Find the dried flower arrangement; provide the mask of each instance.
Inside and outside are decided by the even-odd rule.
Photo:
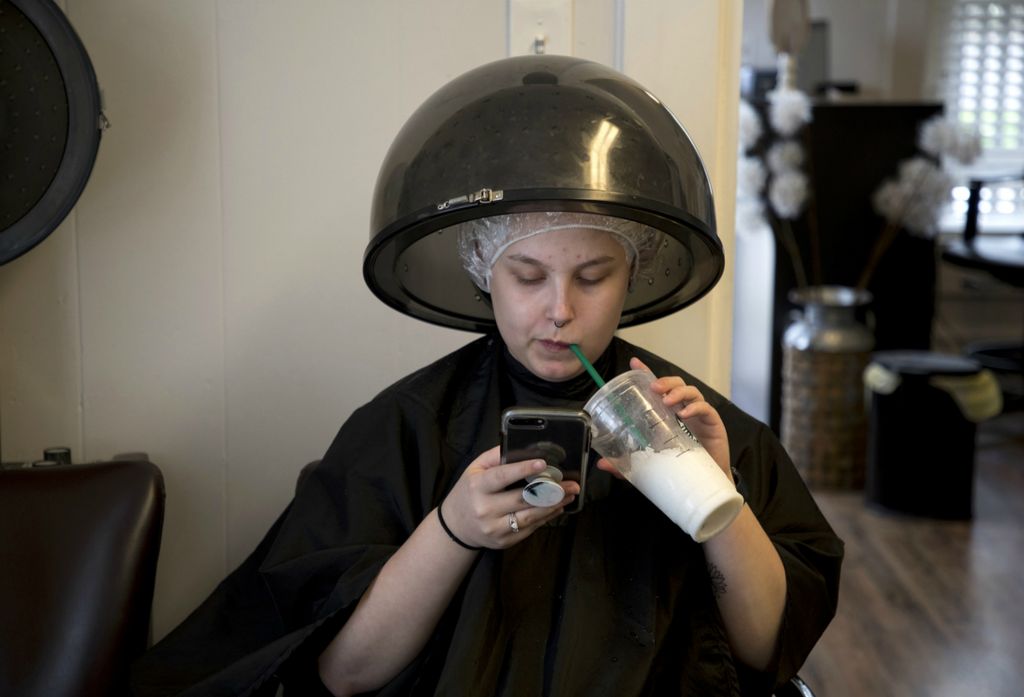
[[[792,231],[792,222],[806,213],[812,267],[810,276],[819,284],[821,279],[817,223],[809,180],[803,169],[806,154],[795,136],[811,119],[810,100],[784,77],[789,73],[783,61],[779,68],[780,86],[768,94],[768,120],[772,142],[762,158],[751,153],[765,132],[765,126],[757,111],[746,101],[740,102],[737,202],[737,226],[739,230],[771,229],[790,259],[797,287],[809,286],[807,270]],[[942,164],[951,160],[967,165],[980,155],[980,139],[976,133],[945,117],[937,116],[925,122],[920,128],[917,145],[921,153],[900,162],[896,176],[880,183],[872,198],[873,209],[886,221],[873,245],[856,284],[857,289],[866,289],[878,264],[897,236],[903,232],[919,237],[934,238],[943,206],[950,200],[953,180]]]

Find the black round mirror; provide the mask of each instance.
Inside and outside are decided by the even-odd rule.
[[[63,221],[80,195],[92,170],[100,141],[102,117],[98,83],[87,53],[64,14],[51,0],[0,0],[0,265],[9,262],[35,247]]]

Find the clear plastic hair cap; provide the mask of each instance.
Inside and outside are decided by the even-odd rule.
[[[542,211],[500,215],[475,219],[456,225],[458,252],[463,266],[479,289],[489,292],[491,275],[494,264],[511,245],[523,239],[547,232],[570,229],[585,229],[603,231],[612,235],[624,248],[631,268],[631,284],[638,278],[650,274],[656,266],[656,257],[662,245],[662,232],[637,222],[599,214],[559,211],[546,212]]]

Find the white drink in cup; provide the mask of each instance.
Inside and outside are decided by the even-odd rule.
[[[726,528],[738,514],[743,504],[742,497],[720,467],[650,387],[656,377],[647,371],[630,370],[609,381],[594,394],[583,408],[591,416],[593,433],[592,447],[615,465],[630,483],[697,542],[704,542]]]

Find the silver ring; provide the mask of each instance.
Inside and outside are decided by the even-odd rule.
[[[510,512],[508,516],[508,523],[509,527],[513,533],[518,533],[520,529],[518,521],[515,512]]]

